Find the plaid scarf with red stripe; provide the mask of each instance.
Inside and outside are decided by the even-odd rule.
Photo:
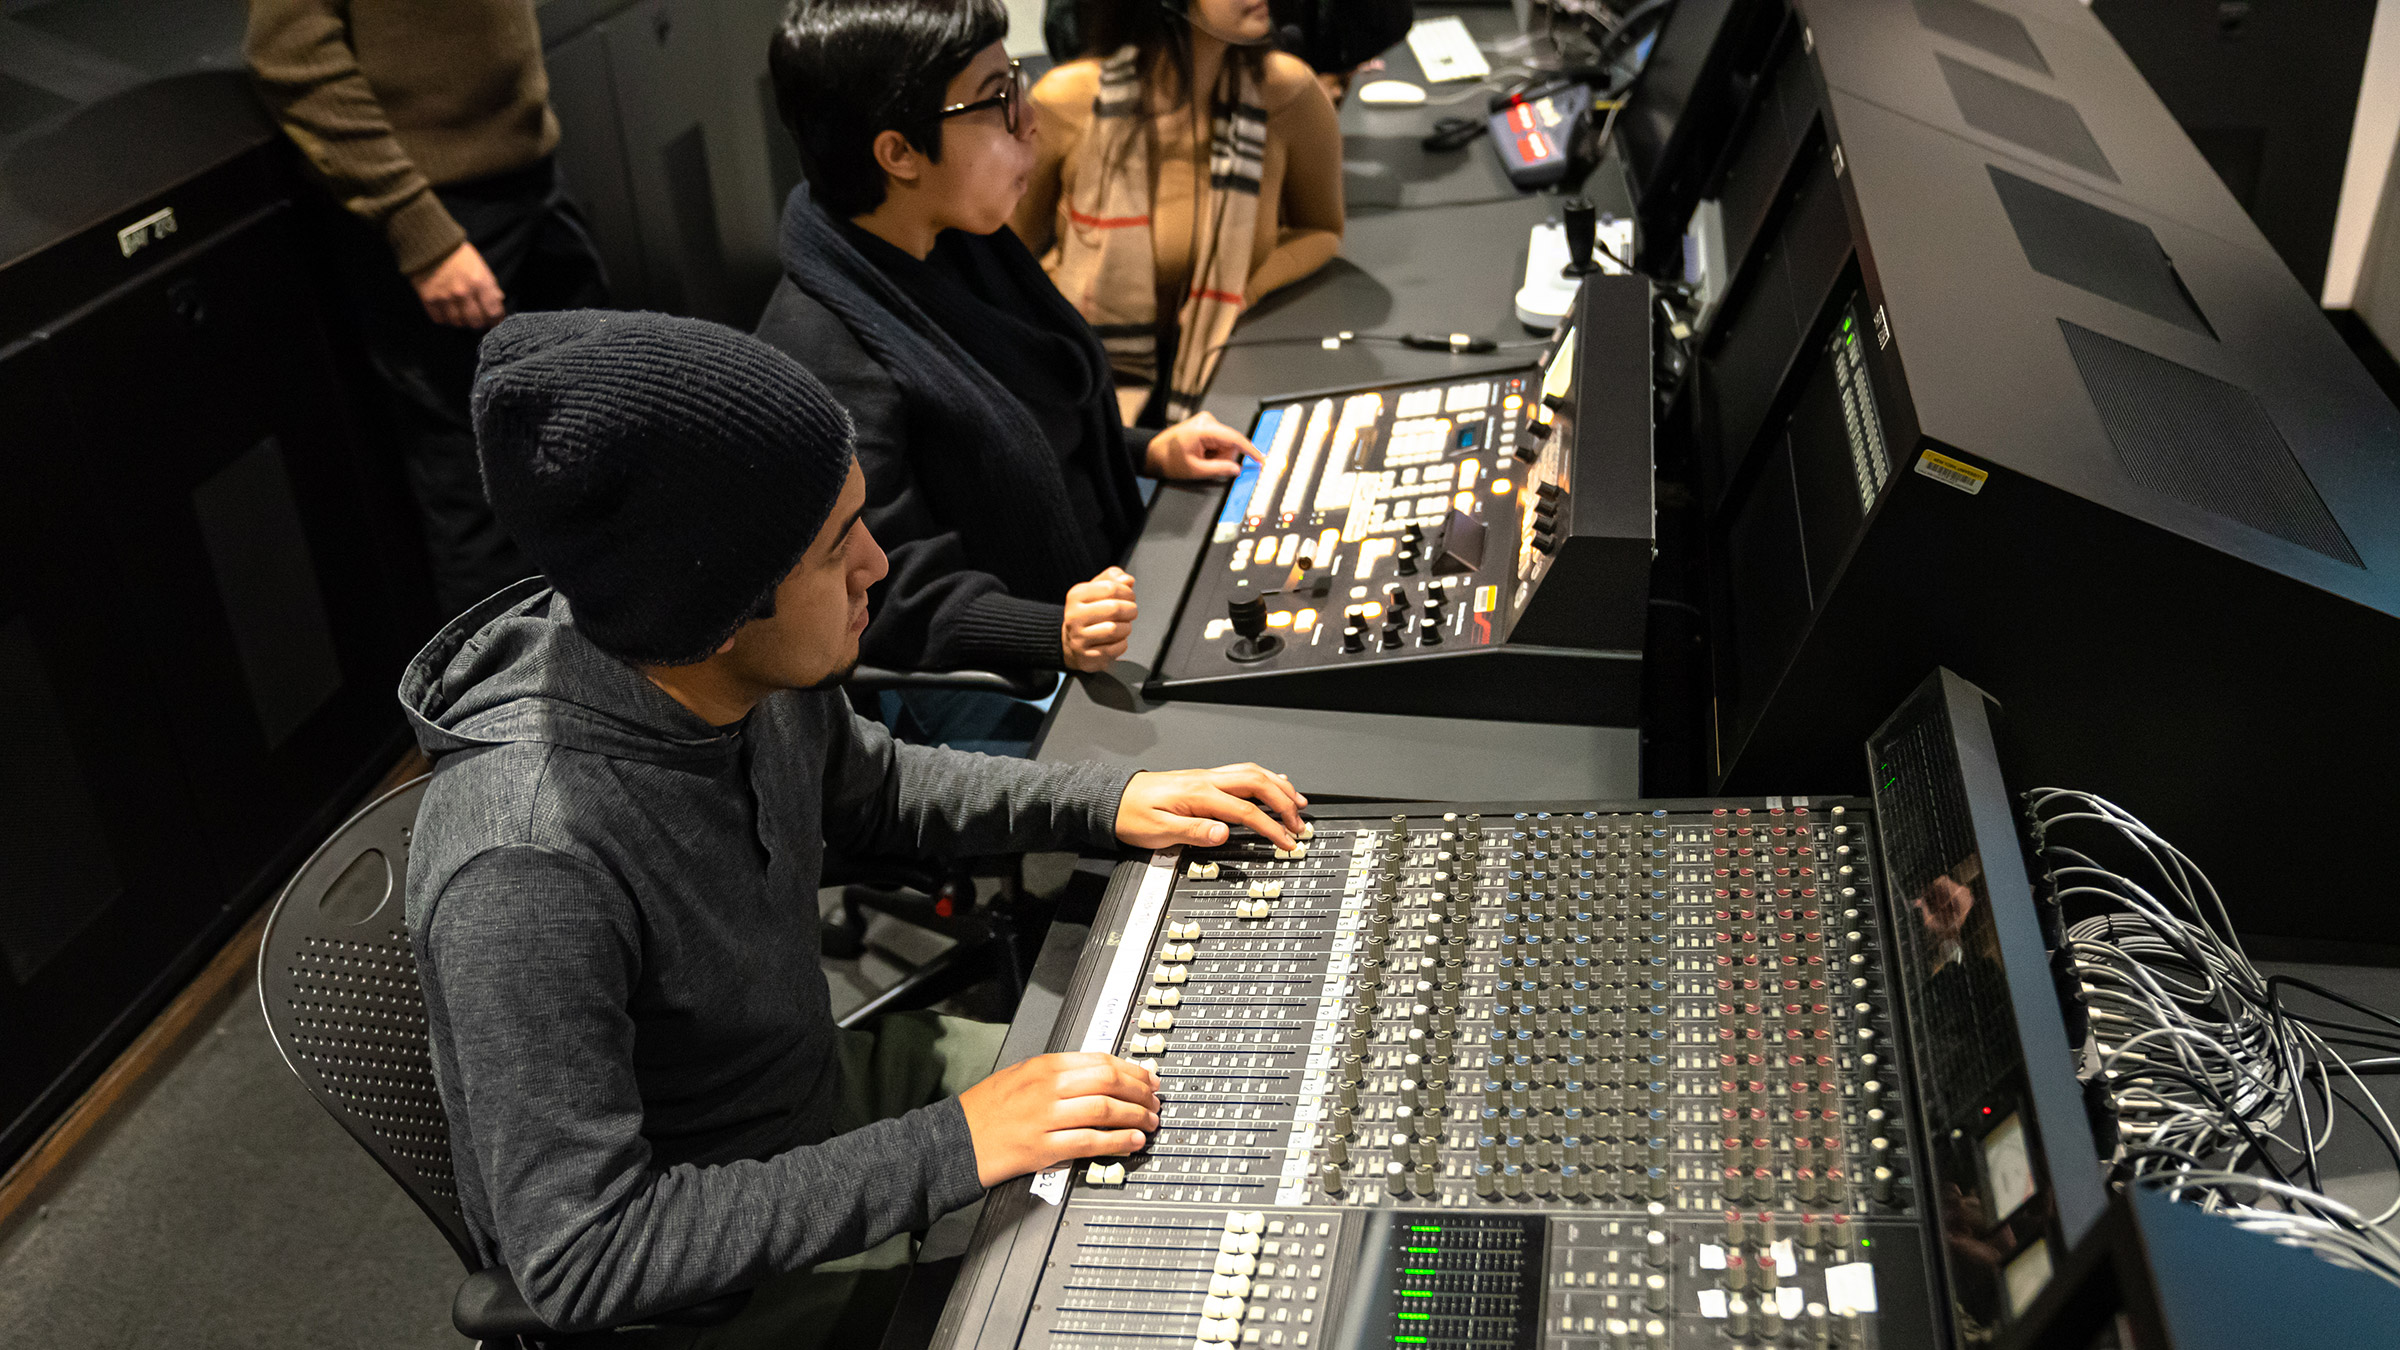
[[[1150,138],[1142,112],[1144,91],[1135,48],[1129,45],[1103,60],[1092,128],[1074,151],[1073,185],[1056,245],[1044,263],[1055,283],[1100,335],[1121,383],[1153,385],[1157,382],[1158,292],[1148,192]],[[1191,277],[1177,316],[1178,341],[1168,389],[1167,419],[1178,420],[1195,413],[1244,304],[1256,223],[1266,135],[1265,115],[1255,77],[1233,62],[1236,83],[1231,101],[1219,104],[1212,118],[1206,196],[1196,201]]]

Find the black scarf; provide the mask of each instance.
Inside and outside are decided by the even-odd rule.
[[[951,281],[903,288],[859,251],[801,184],[787,201],[782,233],[782,264],[797,286],[836,315],[899,388],[918,472],[970,476],[990,510],[959,525],[976,557],[1020,556],[1032,565],[1031,594],[1058,595],[1114,562],[1140,513],[1112,393],[1105,381],[1093,388],[1087,361],[1106,372],[1106,354],[1083,320],[1006,228],[987,239],[959,238],[979,267],[992,271],[1031,307],[1025,317],[1048,338],[1049,359],[981,335],[974,310],[989,308]],[[1085,390],[1081,402],[1099,422],[1085,430],[1096,456],[1090,474],[1107,510],[1098,530],[1075,517],[1056,446],[1013,385],[1046,400]],[[1054,367],[1060,341],[1088,347],[1083,360]],[[949,313],[938,320],[909,293],[913,289]],[[955,330],[979,333],[973,352],[951,335]],[[1026,361],[1043,364],[1027,380]]]

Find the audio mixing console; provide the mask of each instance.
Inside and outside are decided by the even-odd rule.
[[[1636,715],[1653,540],[1650,285],[1637,277],[1589,278],[1571,315],[1535,367],[1433,382],[1290,397],[1264,406],[1250,432],[1263,454],[1233,481],[1150,686],[1161,697],[1389,712],[1448,713],[1472,699],[1480,716],[1631,726]]]
[[[2096,1169],[2051,1176],[2040,1125],[2047,1087],[2074,1081],[2055,1005],[2045,1025],[2005,979],[1959,984],[1960,965],[1992,970],[2034,921],[2021,870],[2006,881],[2007,802],[1988,850],[1988,732],[1972,689],[1943,673],[1871,745],[1883,762],[1876,797],[1327,809],[1288,852],[1253,840],[1126,865],[1113,885],[1051,1049],[1103,1049],[1152,1065],[1163,1079],[1161,1124],[1140,1154],[1085,1162],[995,1190],[936,1344],[981,1350],[1608,1350],[1629,1346],[1978,1344],[2038,1292],[2064,1242]],[[1912,1034],[1946,1039],[1926,1064],[1912,1064]],[[1966,906],[1924,903],[1951,882]]]

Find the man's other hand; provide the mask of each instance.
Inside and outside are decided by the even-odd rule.
[[[1133,576],[1113,565],[1091,580],[1068,588],[1065,598],[1061,637],[1062,658],[1067,670],[1088,673],[1104,670],[1127,651],[1132,624],[1138,613]]]
[[[1292,848],[1303,825],[1299,812],[1308,803],[1286,777],[1250,762],[1211,769],[1136,773],[1124,791],[1114,826],[1118,840],[1141,849],[1174,845],[1211,846],[1224,843],[1230,834],[1228,824],[1245,825],[1280,848]]]
[[[1125,1156],[1141,1149],[1159,1122],[1158,1076],[1149,1069],[1112,1055],[1097,1053],[1056,1053],[1042,1055],[994,1073],[960,1095],[982,1184],[987,1187],[1061,1162],[1095,1156]]]
[[[413,283],[428,316],[436,323],[475,330],[491,328],[506,316],[504,295],[488,265],[471,243],[463,243],[429,273]]]

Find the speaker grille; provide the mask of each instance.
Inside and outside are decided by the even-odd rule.
[[[2052,73],[2022,22],[2012,15],[1972,0],[1913,0],[1919,22],[1925,28],[2046,76]]]
[[[1977,129],[2110,181],[2118,179],[2074,105],[1941,54],[1936,57],[1964,120]]]
[[[2029,264],[2044,274],[2211,339],[2216,337],[2153,232],[2144,224],[1992,166],[1986,166]]]
[[[2123,467],[2136,483],[2155,492],[2359,567],[2360,560],[2257,399],[2247,390],[2061,319],[2060,324],[2083,381]]]

